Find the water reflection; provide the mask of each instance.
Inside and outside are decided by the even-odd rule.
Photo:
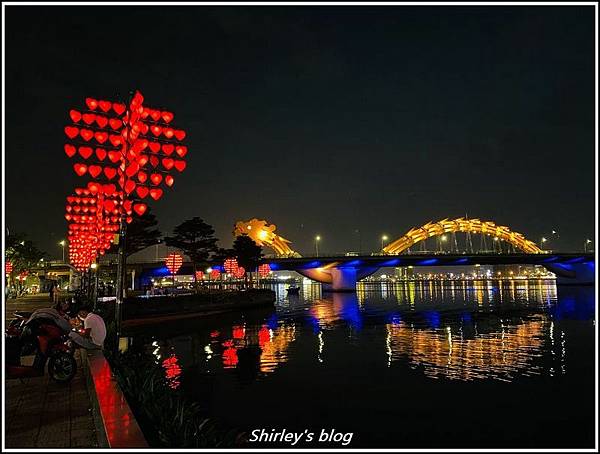
[[[508,280],[441,282],[425,281],[359,285],[356,293],[322,293],[320,286],[304,283],[300,296],[287,294],[283,285],[275,287],[278,297],[275,309],[266,315],[232,314],[228,323],[222,318],[207,320],[201,329],[174,338],[155,336],[149,349],[162,361],[166,379],[172,388],[178,388],[188,367],[202,374],[232,373],[241,384],[266,379],[283,367],[311,374],[315,364],[333,368],[329,373],[336,373],[340,357],[359,368],[367,362],[372,367],[398,368],[410,370],[427,379],[514,381],[520,377],[563,375],[567,373],[568,336],[563,328],[556,325],[564,318],[592,320],[594,312],[593,289],[584,297],[566,291],[559,300],[555,283]]]
[[[467,338],[464,332],[474,330],[473,326],[469,328],[447,326],[436,330],[420,329],[403,322],[387,324],[386,348],[389,366],[396,361],[406,361],[414,368],[420,368],[427,377],[436,378],[442,376],[452,379],[468,380],[492,378],[509,382],[517,374],[528,376],[541,373],[541,368],[534,360],[541,355],[547,321],[541,314],[519,324],[505,325],[500,319],[499,326],[491,333],[477,334],[472,338]]]

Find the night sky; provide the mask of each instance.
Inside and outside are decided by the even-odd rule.
[[[216,227],[222,246],[230,246],[234,221],[254,217],[269,219],[300,253],[312,251],[314,235],[320,234],[323,253],[358,251],[359,229],[363,252],[378,250],[383,232],[393,238],[428,221],[467,214],[511,227],[537,242],[553,229],[560,231],[559,249],[582,250],[584,239],[594,235],[594,7],[198,7],[6,7],[6,195],[6,227],[27,234],[54,259],[61,256],[57,242],[66,237],[65,196],[87,180],[76,176],[63,150],[69,108],[83,108],[85,96],[109,99],[124,98],[131,89],[140,89],[150,107],[167,108],[175,113],[174,124],[188,131],[188,167],[162,199],[151,204],[165,233],[185,219],[198,215]]]

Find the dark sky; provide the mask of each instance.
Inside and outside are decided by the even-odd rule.
[[[583,241],[594,233],[594,7],[187,7],[6,7],[6,225],[13,231],[25,232],[53,257],[61,256],[57,241],[65,237],[64,197],[85,180],[76,176],[63,150],[69,108],[82,108],[86,96],[114,99],[134,88],[141,90],[148,106],[168,108],[176,114],[174,123],[188,131],[188,167],[162,199],[152,204],[164,232],[191,216],[199,216],[215,226],[224,247],[230,245],[233,222],[252,217],[266,218],[303,253],[312,249],[314,235],[321,234],[323,252],[357,250],[360,229],[363,251],[377,250],[382,232],[393,238],[428,221],[467,214],[507,225],[536,241],[552,229],[560,231],[560,249],[582,249]]]

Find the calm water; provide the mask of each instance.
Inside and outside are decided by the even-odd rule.
[[[482,281],[475,283],[362,284],[357,294],[322,293],[319,284],[304,285],[300,296],[287,296],[283,286],[276,287],[278,298],[275,308],[224,315],[200,321],[174,323],[134,335],[134,344],[142,345],[163,365],[167,382],[202,403],[211,414],[230,424],[246,430],[265,429],[353,432],[351,447],[593,447],[594,427],[594,365],[595,307],[593,287],[556,287],[553,282]],[[278,444],[263,444],[250,446],[274,448]],[[324,447],[320,442],[305,446]]]

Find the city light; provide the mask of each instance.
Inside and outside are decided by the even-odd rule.
[[[388,236],[384,234],[381,238],[381,248],[382,252],[385,246],[385,242],[388,240]]]

